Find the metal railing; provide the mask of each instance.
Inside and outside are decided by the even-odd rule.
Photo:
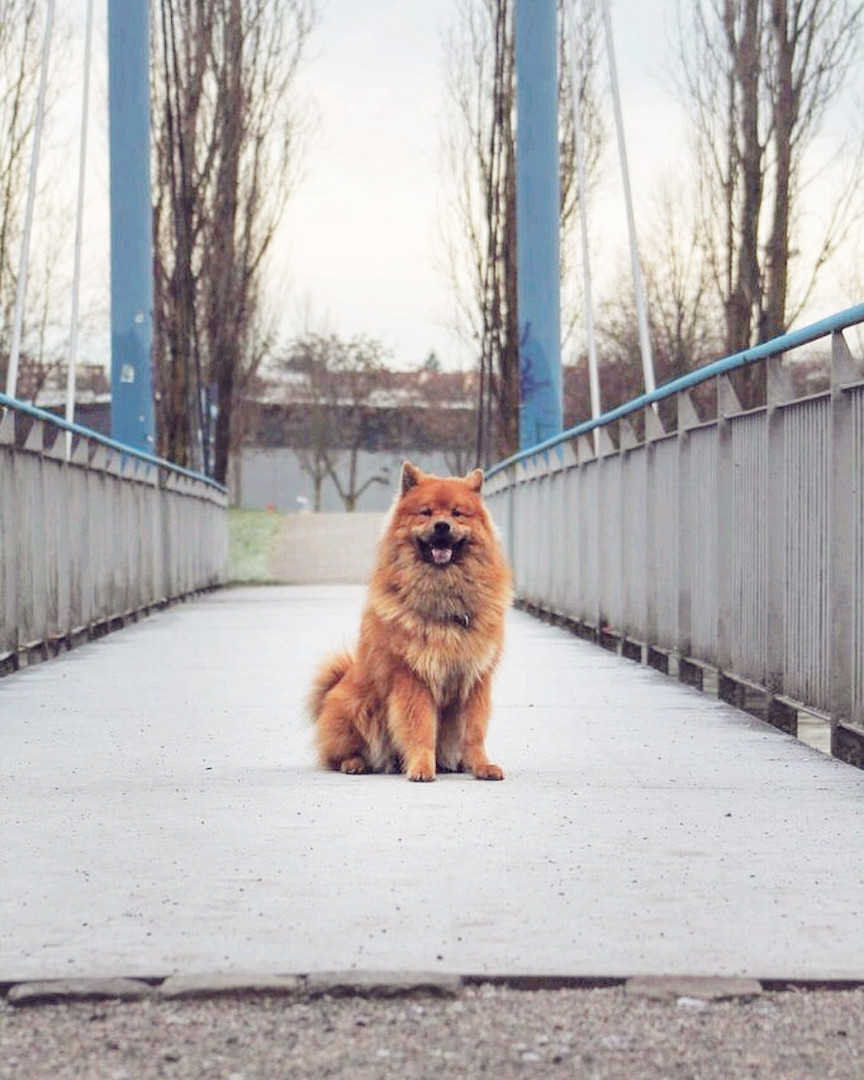
[[[224,583],[227,577],[227,492],[212,480],[124,446],[89,429],[68,423],[50,413],[0,394],[0,675],[100,635],[173,600]]]
[[[574,631],[704,689],[714,684],[720,696],[796,735],[802,710],[831,721],[831,752],[848,762],[864,767],[864,367],[851,355],[842,330],[864,321],[863,304],[707,366],[501,463],[488,472],[485,492],[506,541],[520,602],[571,627]],[[782,355],[804,344],[831,337],[830,389],[795,401]],[[750,364],[766,364],[766,405],[745,411],[739,404],[729,374]],[[691,391],[712,379],[716,385],[716,416],[700,420]],[[677,424],[667,432],[654,409],[669,398],[677,402]],[[633,433],[637,416],[645,436]]]

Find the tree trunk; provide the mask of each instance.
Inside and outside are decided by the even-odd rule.
[[[288,198],[295,161],[298,112],[292,103],[293,83],[315,13],[315,0],[161,0],[157,5],[160,30],[153,82],[157,176],[154,224],[156,279],[154,348],[159,372],[159,439],[164,456],[206,470],[225,483],[231,447],[240,441],[244,417],[239,407],[248,379],[269,347],[266,335],[256,339],[256,315],[262,288],[263,262]],[[217,409],[211,459],[209,417],[203,415],[202,392],[206,388]]]
[[[743,350],[753,343],[754,312],[761,307],[761,280],[759,257],[759,224],[763,191],[763,153],[759,133],[760,57],[760,4],[748,1],[744,6],[745,13],[744,24],[735,59],[735,80],[740,98],[741,116],[739,143],[742,206],[738,235],[738,246],[735,281],[728,305],[728,348],[731,353]]]
[[[242,369],[243,345],[245,341],[244,297],[240,282],[243,270],[237,264],[237,200],[244,113],[242,73],[243,69],[243,11],[240,0],[229,0],[228,16],[224,31],[224,56],[219,85],[218,106],[220,117],[220,158],[217,174],[211,257],[215,260],[215,276],[208,327],[211,378],[216,387],[217,413],[212,474],[219,483],[225,482],[232,437],[233,410],[237,375]]]
[[[785,332],[788,283],[789,239],[789,203],[792,168],[792,140],[796,110],[793,89],[793,63],[794,43],[789,34],[786,0],[772,0],[772,24],[776,53],[776,89],[774,102],[775,190],[771,230],[767,245],[765,308],[760,333],[760,340],[768,340]]]

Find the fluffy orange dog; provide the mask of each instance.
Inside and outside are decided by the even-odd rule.
[[[477,779],[502,780],[502,769],[488,760],[484,744],[490,708],[490,680],[502,648],[505,613],[511,599],[511,576],[480,492],[484,474],[478,469],[463,478],[441,478],[426,474],[407,462],[403,466],[400,491],[384,530],[369,588],[356,654],[337,655],[319,669],[310,698],[321,765],[347,773],[404,771],[411,781],[433,781],[437,771],[470,771]]]

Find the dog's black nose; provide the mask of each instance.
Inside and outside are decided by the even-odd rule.
[[[450,526],[448,522],[441,520],[435,522],[434,531],[436,536],[446,536],[450,531]]]

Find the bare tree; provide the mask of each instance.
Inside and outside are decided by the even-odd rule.
[[[344,341],[333,335],[311,334],[292,343],[286,366],[302,378],[302,385],[294,390],[294,398],[304,401],[305,420],[296,451],[301,467],[314,482],[314,510],[320,510],[323,481],[329,477],[347,512],[354,512],[364,492],[374,484],[390,484],[390,475],[383,470],[361,479],[359,468],[361,450],[373,449],[385,433],[376,430],[379,416],[387,414],[379,406],[385,403],[391,380],[382,345],[375,340],[360,336]]]
[[[26,182],[26,168],[32,141],[38,75],[40,32],[39,5],[33,0],[1,0],[0,5],[0,68],[2,83],[0,90],[0,301],[2,305],[3,346],[1,363],[4,382],[8,358],[8,336],[11,325],[16,283],[18,246],[23,214],[23,199]]]
[[[725,350],[734,352],[783,332],[812,289],[819,271],[833,252],[846,227],[860,168],[860,155],[847,194],[838,199],[808,264],[799,267],[800,292],[797,301],[791,300],[790,281],[793,255],[802,249],[795,239],[798,207],[802,191],[804,159],[823,123],[828,109],[843,86],[861,40],[862,6],[852,0],[690,0],[679,7],[679,51],[683,64],[683,87],[692,110],[703,216],[699,229],[705,240],[716,292],[724,307]]]
[[[679,182],[666,181],[656,196],[644,237],[642,267],[644,276],[651,345],[658,384],[664,382],[717,358],[723,352],[722,311],[713,289],[710,269],[698,237],[698,216],[689,209],[686,187]],[[634,298],[630,282],[630,269],[622,266],[617,275],[618,284],[613,288],[597,323],[605,403],[609,408],[643,392],[640,347]],[[610,367],[616,368],[614,378],[609,375]]]
[[[0,387],[5,387],[9,348],[17,286],[26,194],[33,145],[37,94],[46,14],[44,0],[0,0]],[[51,153],[56,150],[55,107],[69,79],[70,28],[62,12],[54,24],[40,172],[34,215],[36,242],[31,247],[18,396],[33,400],[60,360],[60,336],[66,328],[56,313],[67,306],[59,302],[67,281],[60,264],[68,235],[66,207],[62,206],[65,182],[59,183]],[[71,267],[71,237],[68,247]]]
[[[447,237],[447,271],[457,303],[456,318],[459,331],[478,350],[479,394],[476,459],[483,463],[516,450],[518,443],[519,376],[519,333],[516,307],[517,279],[515,231],[515,72],[513,26],[513,0],[459,0],[458,21],[446,44],[447,78],[451,107],[443,146],[451,183],[450,199],[456,222],[454,234]],[[578,28],[579,72],[570,71],[568,43],[562,26],[559,71],[561,178],[561,219],[565,237],[575,216],[577,195],[571,79],[578,81],[590,171],[598,160],[602,137],[602,125],[592,91],[598,23],[594,4],[581,4]],[[562,269],[567,270],[566,243],[562,244]]]
[[[422,425],[424,448],[441,452],[450,475],[464,475],[474,466],[476,459],[475,437],[477,413],[476,377],[473,372],[442,371],[433,352],[420,371],[413,376],[414,394],[418,407],[417,416],[423,418]],[[406,445],[405,449],[413,451],[414,446]]]
[[[158,44],[154,81],[154,119],[157,179],[154,203],[156,306],[155,336],[160,452],[175,461],[207,467],[218,480],[225,481],[231,447],[238,442],[238,401],[266,350],[270,335],[258,333],[266,259],[295,179],[304,117],[296,95],[296,77],[314,21],[314,0],[160,0],[155,38]],[[215,415],[212,461],[207,453],[208,401]]]

